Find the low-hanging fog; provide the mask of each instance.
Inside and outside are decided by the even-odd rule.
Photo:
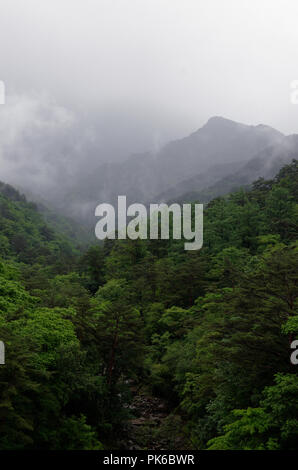
[[[298,107],[290,102],[290,83],[298,77],[296,54],[298,35],[296,24],[298,5],[296,0],[186,0],[54,0],[41,2],[37,0],[0,0],[0,79],[6,84],[6,104],[0,106],[0,180],[11,183],[46,200],[56,200],[72,191],[80,192],[80,181],[86,185],[90,174],[95,179],[104,162],[125,161],[130,155],[151,152],[151,156],[157,155],[166,142],[187,136],[205,124],[212,115],[220,115],[235,121],[256,125],[261,123],[274,127],[285,134],[298,133]]]

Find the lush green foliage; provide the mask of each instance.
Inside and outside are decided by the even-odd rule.
[[[194,448],[225,449],[297,449],[298,428],[297,367],[290,363],[290,342],[298,336],[298,162],[283,168],[273,181],[258,180],[249,192],[242,191],[211,201],[204,212],[204,248],[196,252],[184,252],[182,240],[159,241],[121,240],[94,246],[82,254],[65,238],[50,227],[36,208],[8,186],[0,187],[0,338],[7,345],[6,365],[0,367],[0,448],[93,449],[111,445],[119,436],[127,419],[131,382],[147,383],[153,393],[166,397],[176,414],[180,414],[184,429]]]

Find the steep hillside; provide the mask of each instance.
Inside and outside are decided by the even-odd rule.
[[[282,139],[279,143],[267,147],[244,164],[237,162],[233,164],[220,167],[211,168],[208,173],[203,173],[184,181],[158,196],[157,200],[174,201],[181,202],[197,200],[204,202],[208,202],[213,198],[236,190],[241,187],[248,188],[252,182],[259,178],[270,179],[285,165],[298,158],[298,135],[291,135]],[[222,172],[221,177],[218,178],[220,172]]]
[[[78,240],[74,243],[61,231],[55,231],[53,225],[46,222],[45,218],[35,203],[28,202],[25,197],[11,186],[0,182],[0,254],[3,259],[7,259],[27,264],[37,263],[38,264],[61,265],[70,262],[71,258],[78,254],[77,248]]]

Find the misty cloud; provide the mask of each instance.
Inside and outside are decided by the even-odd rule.
[[[115,187],[122,180],[122,191],[133,192],[141,199],[167,189],[162,174],[156,174],[156,167],[146,162],[162,154],[165,143],[193,134],[214,115],[224,116],[234,121],[252,124],[264,123],[286,134],[297,131],[298,107],[290,103],[290,83],[298,77],[298,70],[295,62],[298,33],[296,22],[298,7],[296,0],[197,0],[55,0],[44,2],[37,0],[1,0],[0,31],[0,79],[6,83],[7,104],[0,107],[0,179],[13,184],[64,207],[71,206],[83,213],[111,192],[115,194]],[[192,156],[186,170],[179,142],[172,147],[177,166],[168,172],[174,186],[195,169],[192,165],[197,159],[195,146],[191,147]],[[173,157],[171,151],[165,161]]]
[[[142,137],[138,141],[138,129],[146,124],[142,119],[136,120],[129,118],[127,111],[118,109],[117,113],[107,112],[104,118],[98,113],[91,113],[86,116],[74,109],[69,109],[58,104],[45,93],[34,93],[30,94],[7,95],[6,104],[0,107],[0,180],[16,185],[23,189],[51,200],[59,199],[75,182],[97,169],[105,162],[111,162],[127,158],[131,148],[143,149],[146,144],[153,149],[153,153],[159,151],[162,142],[152,128],[147,129],[147,140]]]
[[[20,95],[7,96],[6,105],[0,108],[0,179],[27,187],[33,186],[35,191],[48,190],[59,180],[60,171],[71,173],[71,165],[70,156],[67,149],[71,141],[75,124],[75,117],[64,108],[52,102],[45,96],[36,95],[30,96]]]

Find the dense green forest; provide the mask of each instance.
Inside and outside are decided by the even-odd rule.
[[[153,396],[166,400],[169,411],[167,418],[156,431],[158,440],[166,436],[170,446],[174,448],[177,437],[183,435],[183,445],[190,449],[298,449],[298,367],[290,363],[290,344],[298,335],[298,162],[294,161],[282,169],[273,181],[257,180],[249,191],[240,191],[211,201],[204,211],[204,245],[201,251],[184,251],[184,240],[108,240],[85,249],[45,220],[38,208],[9,186],[2,184],[0,188],[0,338],[6,345],[6,364],[0,367],[0,449],[115,449],[125,445],[126,425],[134,417],[130,404],[136,389],[143,387]],[[140,447],[148,448],[147,435],[143,426]]]

